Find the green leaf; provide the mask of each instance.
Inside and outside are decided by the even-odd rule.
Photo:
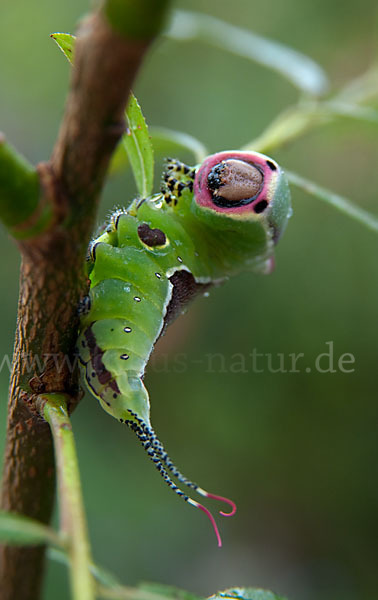
[[[231,588],[220,592],[218,592],[209,598],[209,600],[226,600],[230,599],[243,600],[287,600],[283,597],[275,594],[269,591],[261,589],[253,588]]]
[[[74,60],[74,50],[76,38],[75,36],[67,33],[61,33],[57,32],[49,35],[53,39],[69,61],[72,64]]]
[[[131,164],[138,191],[142,197],[147,197],[152,193],[153,185],[154,165],[153,146],[149,135],[148,128],[139,104],[135,96],[131,93],[130,99],[126,111],[126,117],[128,124],[128,128],[122,139],[121,143],[114,154],[110,171],[114,173],[122,168],[127,164]],[[54,33],[50,35],[72,65],[74,58],[75,36],[65,33]],[[123,151],[126,150],[126,157]]]
[[[61,546],[62,542],[58,535],[55,531],[43,524],[37,521],[20,514],[5,512],[7,511],[0,511],[0,538],[1,542],[11,545],[27,545],[50,544]]]
[[[122,143],[127,153],[133,172],[139,194],[144,198],[148,196],[152,193],[153,186],[154,164],[153,148],[147,125],[138,102],[132,93],[126,111],[126,116],[128,123],[128,128],[122,139]]]
[[[252,32],[229,24],[219,19],[200,13],[185,11],[176,11],[166,35],[176,40],[199,40],[248,59],[274,70],[284,76],[299,89],[311,95],[320,96],[326,92],[328,87],[328,79],[324,70],[309,57],[285,45]]]

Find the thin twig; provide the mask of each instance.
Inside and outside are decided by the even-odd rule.
[[[378,123],[378,112],[374,109],[363,104],[378,97],[377,68],[372,68],[365,75],[350,82],[343,88],[326,100],[309,99],[305,100],[300,99],[298,103],[283,110],[262,132],[259,136],[246,144],[242,150],[252,150],[262,152],[272,152],[292,141],[296,140],[314,128],[333,122],[336,118],[348,118],[365,121],[376,124]]]
[[[290,183],[296,186],[330,205],[349,217],[359,222],[369,229],[378,234],[378,217],[361,208],[348,199],[324,188],[313,182],[295,173],[285,170],[287,176]]]
[[[90,547],[81,487],[79,470],[75,443],[70,420],[67,409],[67,397],[62,394],[47,394],[39,396],[36,405],[41,414],[49,424],[53,435],[59,494],[61,532],[67,539],[67,545],[71,565],[70,572],[72,595],[73,600],[94,600],[94,585],[91,573],[91,562]]]
[[[166,33],[173,39],[182,40],[198,40],[261,64],[274,70],[285,77],[300,90],[310,95],[321,96],[327,91],[329,85],[326,73],[313,59],[275,40],[269,39],[253,32],[232,25],[222,20],[205,14],[188,11],[176,11],[170,27]]]
[[[124,586],[118,586],[109,588],[103,585],[97,585],[97,592],[99,597],[105,600],[167,600],[167,596],[162,595],[140,589]]]
[[[4,136],[0,133],[0,219],[5,226],[10,229],[11,234],[18,239],[34,235],[45,224],[49,217],[49,213],[48,206],[37,208],[40,200],[40,186],[39,177],[34,167],[30,164],[7,143]]]

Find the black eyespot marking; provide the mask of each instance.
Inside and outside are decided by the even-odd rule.
[[[138,226],[138,235],[141,241],[148,246],[152,247],[165,245],[166,241],[166,236],[164,232],[157,228],[153,229],[149,227],[148,223],[144,223]]]
[[[268,160],[267,159],[266,163],[272,171],[277,170],[277,167],[272,161]]]
[[[123,360],[128,360],[129,358],[129,354],[128,356],[125,352],[125,354],[120,355],[120,358]]]
[[[117,398],[117,394],[115,393],[113,393],[113,398],[116,399]]]
[[[265,200],[260,200],[254,207],[254,212],[258,214],[262,213],[267,207],[268,206],[268,202]]]
[[[124,332],[129,333],[132,331],[131,327],[124,327]]]

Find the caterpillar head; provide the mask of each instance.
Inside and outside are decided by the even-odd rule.
[[[197,207],[204,210],[206,214],[215,213],[236,221],[260,221],[271,230],[273,241],[277,242],[286,225],[291,212],[290,199],[290,194],[286,177],[277,163],[269,157],[256,152],[228,151],[211,155],[205,159],[196,172],[194,183],[194,197]]]

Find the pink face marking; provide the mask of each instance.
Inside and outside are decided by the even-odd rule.
[[[194,186],[194,193],[196,201],[199,205],[221,213],[241,215],[251,213],[259,214],[264,212],[268,206],[273,196],[276,181],[279,174],[279,166],[273,161],[260,153],[236,151],[227,151],[210,155],[202,164],[195,175]]]

